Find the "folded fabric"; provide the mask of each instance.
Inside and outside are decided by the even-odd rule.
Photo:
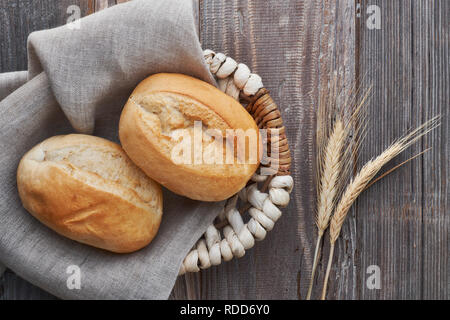
[[[196,31],[191,1],[179,0],[135,0],[100,12],[80,20],[80,29],[64,27],[32,33],[28,40],[29,73],[21,72],[0,74],[0,151],[0,177],[2,182],[0,196],[0,262],[30,282],[61,298],[100,299],[167,299],[172,289],[183,258],[212,221],[222,211],[224,203],[205,203],[189,200],[164,190],[164,209],[163,220],[157,236],[149,246],[133,254],[115,254],[87,246],[65,238],[50,230],[24,210],[18,196],[15,176],[18,163],[26,151],[39,142],[53,135],[79,132],[97,135],[118,142],[118,122],[121,110],[127,98],[135,86],[148,75],[161,72],[184,73],[211,83],[215,83],[204,62]],[[78,269],[81,288],[69,284]]]

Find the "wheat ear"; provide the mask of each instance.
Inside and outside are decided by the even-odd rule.
[[[318,116],[318,121],[317,144],[318,148],[317,159],[317,201],[316,222],[318,233],[314,255],[313,264],[308,291],[305,299],[310,300],[316,271],[320,255],[320,247],[324,232],[328,228],[330,220],[337,198],[342,192],[349,175],[351,167],[351,158],[359,147],[362,138],[358,135],[363,133],[366,122],[364,114],[362,111],[366,101],[370,93],[370,88],[359,103],[355,103],[356,95],[353,95],[345,101],[345,105],[355,106],[353,112],[347,120],[343,121],[344,115],[337,110],[337,106],[332,104],[336,95],[336,79],[333,84],[332,92],[332,97],[328,99],[330,104],[326,107],[319,105]],[[329,138],[325,140],[327,135],[328,121],[324,120],[331,115],[335,115],[331,118],[335,118]],[[353,138],[348,139],[351,131],[353,126]]]
[[[325,300],[329,275],[332,263],[335,243],[339,236],[343,224],[350,208],[357,198],[383,166],[415,142],[421,137],[429,132],[438,126],[440,117],[439,116],[430,120],[392,144],[383,152],[377,157],[367,162],[349,184],[346,188],[340,200],[337,205],[330,223],[330,253],[322,291],[322,300]]]
[[[347,134],[343,123],[339,118],[335,123],[334,128],[323,153],[324,159],[321,166],[323,170],[319,181],[318,206],[316,220],[318,231],[318,236],[315,251],[311,276],[308,293],[307,294],[307,300],[310,300],[311,296],[313,282],[318,262],[320,244],[324,231],[327,229],[332,212],[334,203],[334,200],[337,193],[337,185],[340,173],[341,165],[341,155],[345,139]]]

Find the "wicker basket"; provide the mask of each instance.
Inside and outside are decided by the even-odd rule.
[[[211,72],[216,77],[220,89],[240,102],[255,120],[259,129],[267,129],[267,139],[263,140],[264,144],[266,157],[245,188],[228,200],[223,212],[219,215],[214,224],[210,225],[204,234],[184,259],[179,275],[189,272],[197,272],[201,269],[205,269],[236,257],[242,257],[248,249],[252,248],[256,241],[263,240],[281,215],[281,210],[277,207],[284,207],[288,205],[294,181],[290,175],[291,156],[285,130],[279,109],[263,85],[260,76],[251,73],[248,67],[221,53],[216,53],[210,50],[204,50],[204,57]],[[244,223],[242,216],[248,212],[250,216],[248,222]]]

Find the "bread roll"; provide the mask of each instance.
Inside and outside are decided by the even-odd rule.
[[[131,162],[119,145],[98,137],[77,134],[49,138],[33,148],[21,159],[17,174],[18,191],[24,207],[35,217],[43,223],[60,234],[76,241],[119,253],[123,253],[135,251],[147,245],[155,236],[160,224],[162,213],[162,194],[161,187],[149,178]]]
[[[200,80],[181,74],[162,74],[151,75],[139,84],[133,92],[126,104],[121,115],[119,130],[120,141],[126,153],[146,174],[173,192],[196,200],[209,201],[220,201],[233,195],[243,188],[258,167],[261,143],[258,129],[255,122],[242,105],[213,86]],[[249,133],[249,138],[241,139],[231,136],[226,140],[227,130],[241,129],[241,133]],[[196,129],[199,133],[201,150],[195,151]],[[222,139],[214,139],[213,132],[222,134]],[[231,153],[230,159],[225,157],[227,146]],[[219,162],[222,154],[222,163]],[[249,139],[252,134],[254,139]]]

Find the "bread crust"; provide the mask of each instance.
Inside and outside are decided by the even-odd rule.
[[[155,236],[160,224],[162,213],[162,192],[160,186],[149,178],[127,158],[120,146],[104,139],[85,135],[53,136],[33,148],[21,159],[17,173],[17,180],[19,195],[25,208],[35,217],[49,227],[60,234],[76,241],[117,253],[125,253],[138,250],[150,243]],[[141,184],[146,186],[146,192],[139,189]]]
[[[150,76],[141,82],[132,93],[122,112],[119,127],[119,135],[122,146],[130,158],[150,177],[175,193],[197,200],[206,201],[219,201],[230,197],[244,187],[259,165],[259,151],[254,162],[223,164],[214,163],[210,164],[178,163],[174,161],[170,154],[175,144],[173,136],[176,131],[182,129],[192,130],[192,124],[194,120],[200,120],[208,129],[216,129],[222,132],[228,129],[254,130],[258,147],[261,142],[258,129],[254,120],[239,103],[216,88],[205,82],[185,75],[163,73]],[[248,144],[240,147],[248,148]]]

